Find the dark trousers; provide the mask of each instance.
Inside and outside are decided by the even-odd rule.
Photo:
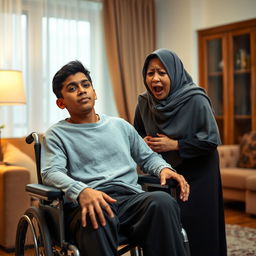
[[[114,204],[110,205],[116,217],[110,218],[105,214],[107,225],[103,227],[101,226],[96,230],[91,227],[89,217],[87,219],[87,225],[84,229],[81,225],[80,216],[81,212],[79,207],[72,212],[71,230],[73,234],[74,242],[78,246],[81,256],[112,256],[117,255],[117,246],[128,241],[143,248],[143,252],[145,256],[181,256],[185,255],[183,239],[181,234],[180,213],[179,207],[175,199],[165,192],[160,191],[146,192],[136,194],[118,186],[113,189],[103,191],[118,201]]]

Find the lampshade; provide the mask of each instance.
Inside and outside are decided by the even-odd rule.
[[[22,73],[21,71],[13,70],[0,70],[0,105],[13,105],[24,104],[26,103],[24,91],[23,80]]]

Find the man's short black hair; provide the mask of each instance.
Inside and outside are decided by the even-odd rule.
[[[66,79],[68,76],[73,75],[79,72],[85,74],[89,81],[92,83],[92,80],[90,76],[90,72],[86,69],[80,61],[76,60],[74,61],[72,61],[63,66],[55,75],[53,79],[52,84],[53,91],[57,98],[61,98],[63,97],[61,93],[61,91],[63,87],[63,83]]]

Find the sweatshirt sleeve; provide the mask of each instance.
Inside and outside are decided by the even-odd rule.
[[[69,199],[76,201],[79,195],[82,190],[88,187],[86,184],[80,181],[76,181],[67,174],[68,172],[66,167],[67,165],[67,159],[64,146],[59,138],[55,136],[53,132],[48,132],[43,138],[42,144],[41,157],[41,172],[43,183],[50,186],[53,186],[62,190]]]

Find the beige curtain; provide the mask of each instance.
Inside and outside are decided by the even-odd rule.
[[[155,15],[154,0],[103,0],[103,7],[104,27],[108,62],[113,86],[116,103],[120,117],[121,117],[132,123],[138,95],[145,90],[142,77],[142,67],[146,56],[155,49]]]

